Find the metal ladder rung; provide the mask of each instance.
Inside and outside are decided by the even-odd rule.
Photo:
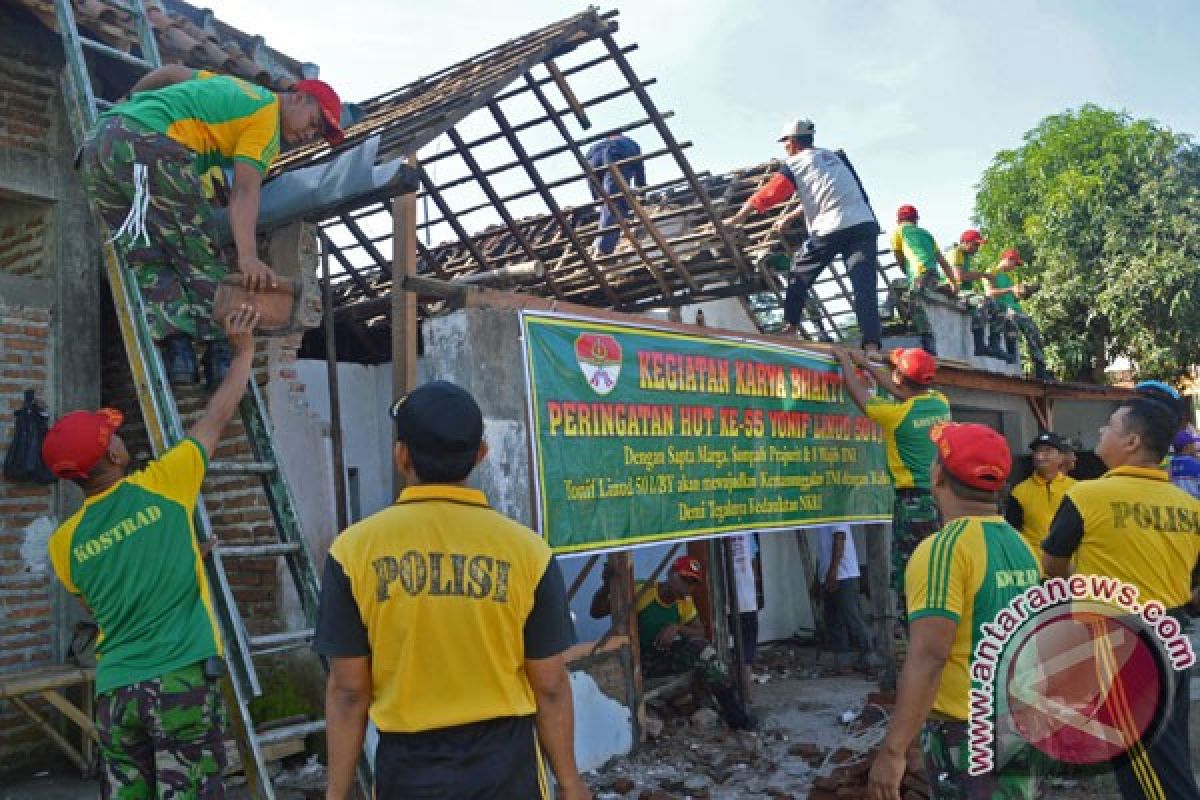
[[[267,474],[274,473],[277,468],[275,464],[270,462],[215,461],[208,464],[208,472],[215,474]]]
[[[249,643],[252,652],[255,656],[282,652],[306,646],[311,642],[316,630],[310,627],[296,631],[250,636]]]
[[[254,545],[221,545],[218,551],[223,558],[257,558],[288,555],[299,552],[301,548],[300,543],[282,543],[278,544]]]
[[[80,35],[80,44],[84,47],[106,56],[146,71],[154,70],[154,65],[142,58],[130,54],[101,42]]]
[[[261,747],[267,747],[294,739],[322,732],[326,729],[325,719],[316,721],[293,724],[257,733],[256,737]]]

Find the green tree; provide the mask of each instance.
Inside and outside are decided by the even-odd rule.
[[[976,200],[976,219],[989,241],[985,264],[1002,248],[1018,246],[1027,264],[1021,277],[1042,287],[1023,304],[1042,329],[1050,366],[1066,378],[1102,381],[1104,368],[1116,357],[1128,357],[1142,376],[1170,379],[1183,375],[1189,365],[1200,364],[1200,150],[1188,136],[1177,134],[1151,120],[1134,120],[1129,114],[1088,105],[1047,118],[1025,135],[1022,147],[998,153],[982,177]]]

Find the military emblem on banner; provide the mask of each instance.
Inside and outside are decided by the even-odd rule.
[[[599,395],[607,395],[616,388],[621,367],[622,353],[621,348],[614,336],[589,333],[583,333],[575,341],[575,351],[578,363],[590,387]]]

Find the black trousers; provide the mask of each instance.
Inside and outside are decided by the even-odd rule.
[[[545,800],[549,796],[546,776],[537,744],[534,716],[503,718],[419,733],[381,733],[376,751],[375,774],[377,800]]]
[[[881,329],[877,292],[877,282],[879,269],[877,252],[879,227],[875,222],[866,222],[822,236],[811,236],[804,243],[794,259],[784,305],[784,319],[788,324],[799,325],[807,297],[821,274],[840,254],[844,259],[854,293],[853,304],[863,343],[881,344]]]
[[[1129,760],[1114,770],[1123,800],[1200,800],[1200,796],[1191,765],[1189,738],[1190,691],[1190,669],[1176,673],[1176,686],[1171,708],[1163,730],[1147,751],[1149,758],[1149,768],[1138,768]]]

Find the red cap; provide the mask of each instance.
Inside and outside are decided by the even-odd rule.
[[[1008,248],[1002,252],[1001,257],[1002,260],[1009,259],[1013,260],[1018,265],[1022,265],[1024,264],[1019,251],[1015,248]]]
[[[986,243],[987,240],[982,236],[978,230],[970,229],[961,234],[960,239],[960,244],[979,243]]]
[[[322,111],[323,118],[325,122],[323,136],[331,145],[335,146],[341,143],[345,137],[340,124],[342,105],[339,97],[332,87],[320,80],[309,79],[297,82],[290,88],[294,91],[302,92],[311,96],[316,99]]]
[[[906,203],[897,209],[896,216],[898,222],[915,222],[918,218],[918,213],[915,207]]]
[[[941,464],[952,476],[969,487],[987,491],[997,491],[1003,488],[1011,470],[1012,460],[1007,442],[998,432],[984,425],[946,422],[933,427],[930,432],[930,437],[938,449]]]
[[[676,559],[672,565],[672,569],[681,576],[694,579],[698,581],[703,579],[703,574],[702,566],[699,560],[690,556],[685,555]]]
[[[95,412],[78,411],[67,414],[57,421],[48,431],[42,444],[42,459],[53,474],[62,479],[82,479],[87,477],[108,449],[112,435],[124,421],[122,413],[112,408],[103,408]]]
[[[891,351],[889,359],[893,366],[905,377],[919,384],[928,384],[933,381],[937,368],[937,362],[936,358],[921,348],[899,348]]]

